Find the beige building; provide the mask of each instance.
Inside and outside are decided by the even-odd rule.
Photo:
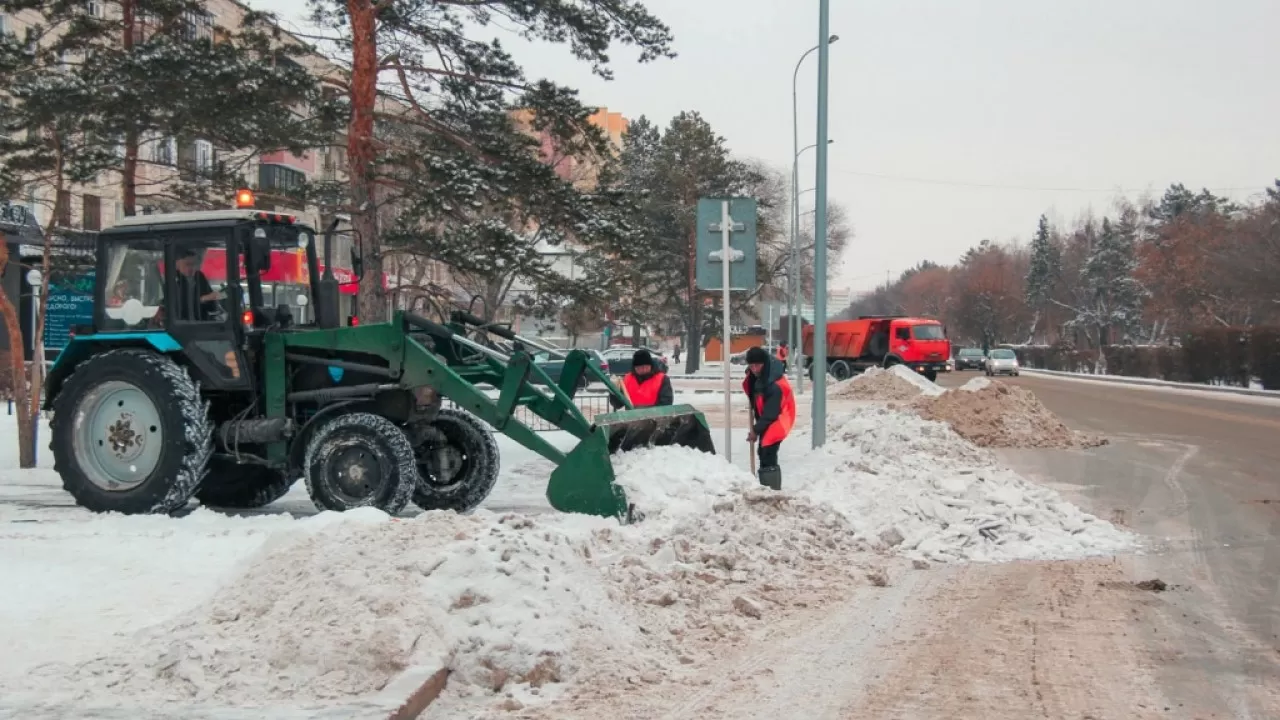
[[[137,211],[142,214],[187,209],[169,193],[177,180],[198,181],[199,176],[220,165],[239,172],[248,186],[258,187],[260,196],[269,196],[272,190],[287,190],[309,180],[341,180],[345,170],[345,154],[341,138],[335,138],[335,146],[295,156],[284,151],[254,157],[237,148],[218,147],[206,139],[154,136],[141,138],[138,150]],[[66,189],[60,203],[49,187],[31,186],[19,197],[0,200],[0,205],[21,207],[31,214],[41,227],[56,227],[79,230],[97,230],[111,225],[124,216],[122,183],[119,173],[105,173],[95,182]],[[205,13],[188,13],[185,33],[192,42],[218,42],[243,25],[249,7],[230,0],[205,0]],[[27,11],[10,16],[0,14],[0,30],[20,35],[36,17]],[[311,55],[300,58],[304,67],[318,76],[341,76],[341,70],[320,56]],[[121,10],[119,3],[87,0],[85,12],[103,18],[119,18]],[[316,225],[320,220],[314,208],[287,208]],[[280,42],[300,42],[284,32]],[[145,18],[140,24],[140,34],[148,31]],[[230,207],[234,200],[229,196],[221,207]],[[263,204],[274,210],[274,204],[267,200]]]

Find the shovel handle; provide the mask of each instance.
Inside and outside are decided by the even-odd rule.
[[[755,443],[749,443],[750,470],[753,475],[757,472],[756,463],[756,448]]]

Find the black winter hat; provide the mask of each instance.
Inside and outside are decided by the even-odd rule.
[[[646,349],[640,349],[635,351],[632,358],[632,368],[640,366],[653,366],[653,359],[651,353]]]
[[[749,348],[746,354],[746,362],[748,365],[755,364],[767,364],[771,358],[768,353],[764,348],[757,346]]]

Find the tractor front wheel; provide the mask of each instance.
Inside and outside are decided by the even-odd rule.
[[[226,509],[253,509],[269,505],[287,494],[295,479],[290,474],[260,465],[238,464],[228,457],[215,457],[210,461],[208,474],[195,496],[203,505]]]
[[[393,515],[401,511],[408,502],[417,482],[418,474],[411,445],[404,432],[392,421],[372,413],[350,413],[335,417],[319,427],[309,441],[306,452],[305,479],[309,494],[319,510],[344,511],[370,505]]]
[[[169,358],[145,350],[124,349],[105,352],[83,362],[69,378],[54,401],[51,428],[51,447],[62,484],[79,505],[95,512],[117,512],[126,514],[169,513],[184,507],[201,482],[212,451],[213,427],[198,387],[186,370]]]
[[[499,450],[491,430],[472,414],[448,407],[441,410],[433,422],[413,426],[410,431],[417,457],[420,480],[413,494],[413,502],[424,510],[449,510],[465,512],[475,508],[489,495],[497,481],[500,465]]]

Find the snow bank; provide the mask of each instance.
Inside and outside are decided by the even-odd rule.
[[[649,517],[633,526],[585,516],[431,512],[403,521],[373,513],[316,517],[304,531],[273,535],[233,578],[195,608],[120,639],[119,647],[85,661],[50,664],[2,690],[14,707],[37,703],[61,707],[153,707],[169,704],[251,707],[274,704],[327,704],[376,693],[408,668],[452,667],[446,704],[546,701],[567,686],[608,684],[622,677],[657,683],[694,658],[706,657],[777,609],[842,596],[866,562],[858,554],[867,550],[843,515],[806,499],[761,489],[750,475],[715,456],[675,447],[640,451],[618,458],[618,479]]]
[[[660,683],[714,660],[724,647],[796,607],[813,607],[847,595],[891,554],[937,562],[1083,557],[1130,550],[1135,539],[1000,467],[992,455],[959,437],[948,425],[882,406],[867,406],[830,418],[827,447],[810,453],[807,432],[798,428],[784,448],[784,493],[762,489],[749,474],[717,457],[678,447],[641,450],[614,458],[617,479],[647,518],[634,526],[585,516],[430,512],[404,521],[373,511],[320,515],[305,521],[271,519],[281,526],[198,601],[146,628],[131,627],[112,648],[0,678],[5,708],[83,708],[194,707],[334,706],[384,689],[409,669],[448,667],[454,671],[438,709],[442,717],[467,716],[551,701],[574,689]],[[201,510],[189,518],[92,518],[84,524],[119,523],[165,532],[188,521],[207,530],[268,522],[238,520]]]
[[[1136,538],[1064,501],[1055,491],[1027,481],[999,465],[994,456],[959,437],[948,425],[890,408],[869,405],[829,419],[828,443],[823,449],[804,458],[794,472],[787,466],[798,492],[841,511],[864,541],[881,543],[909,557],[941,562],[1076,558],[1130,551],[1136,547]]]

